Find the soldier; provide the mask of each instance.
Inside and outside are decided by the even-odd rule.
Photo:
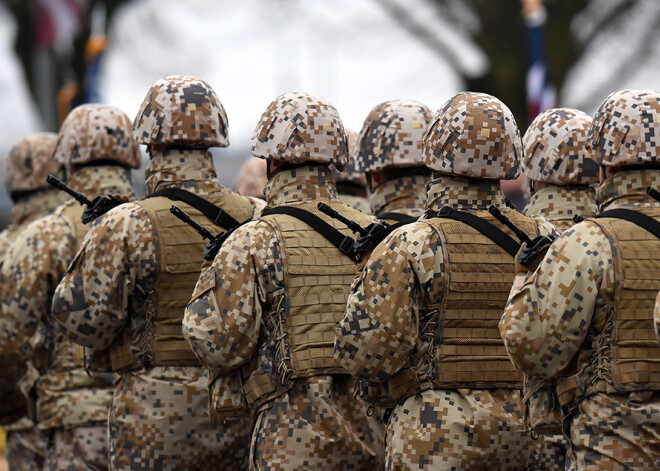
[[[350,130],[346,130],[347,141],[348,145],[348,160],[343,171],[339,171],[335,167],[331,167],[337,190],[340,200],[349,206],[366,214],[371,214],[371,209],[369,201],[367,198],[367,183],[365,173],[358,170],[356,166],[355,156],[355,150],[357,146],[358,134]]]
[[[383,438],[375,433],[375,418],[368,417],[366,404],[354,397],[354,380],[332,359],[333,331],[344,310],[348,289],[357,267],[347,237],[352,234],[343,224],[316,210],[317,202],[324,202],[362,225],[370,224],[373,219],[339,201],[329,164],[342,169],[347,159],[346,137],[337,111],[326,99],[303,93],[287,93],[275,99],[264,112],[252,138],[252,155],[268,160],[269,179],[265,192],[268,204],[261,217],[237,229],[223,245],[209,270],[202,274],[184,318],[184,334],[194,350],[214,375],[238,372],[243,381],[244,401],[254,416],[251,444],[251,465],[253,469],[375,469],[382,461],[378,444]]]
[[[585,148],[586,136],[592,121],[589,116],[578,110],[566,108],[559,108],[545,111],[536,117],[529,127],[523,138],[524,156],[522,163],[522,172],[529,181],[532,196],[522,213],[529,216],[536,214],[542,215],[552,223],[558,231],[562,232],[573,225],[573,216],[591,217],[596,213],[595,192],[588,186],[599,182],[598,166]]]
[[[64,168],[52,158],[58,136],[52,132],[25,136],[12,147],[7,160],[4,178],[5,185],[14,203],[12,214],[12,224],[0,234],[0,260],[2,260],[9,246],[30,223],[50,213],[66,200],[66,195],[46,184],[46,175],[53,174],[64,179]],[[46,438],[27,416],[24,397],[15,382],[11,381],[6,386],[11,389],[7,396],[3,395],[1,403],[8,406],[7,414],[2,416],[3,428],[7,431],[6,452],[9,469],[26,470],[43,470],[46,451]],[[4,357],[7,346],[5,342],[6,338],[4,330],[0,335],[0,357]],[[24,363],[6,365],[10,368],[17,367],[22,370],[6,376],[21,376]]]
[[[107,417],[114,379],[112,375],[88,374],[83,348],[73,344],[58,333],[50,313],[52,297],[56,285],[74,256],[87,230],[80,219],[84,208],[72,199],[59,207],[53,214],[35,221],[22,232],[8,251],[2,270],[2,316],[10,321],[1,327],[8,329],[6,337],[20,346],[23,357],[30,357],[39,375],[35,389],[37,426],[49,435],[45,469],[106,469],[108,464],[107,449]],[[73,110],[61,126],[54,157],[60,163],[65,164],[70,186],[90,198],[102,193],[118,194],[128,198],[132,195],[131,168],[137,168],[140,160],[139,150],[131,136],[131,121],[118,109],[105,105],[83,105]]]
[[[234,185],[236,191],[241,195],[251,197],[263,199],[264,195],[264,188],[267,181],[266,168],[266,164],[263,160],[251,157],[246,162],[240,169]]]
[[[423,132],[433,116],[431,110],[423,104],[410,100],[394,100],[384,102],[373,108],[364,123],[358,139],[355,162],[357,171],[366,172],[370,193],[370,203],[373,214],[389,223],[412,221],[423,213],[426,202],[426,187],[432,172],[424,165],[421,140]]]
[[[556,380],[558,396],[565,414],[563,429],[570,442],[566,470],[656,469],[660,468],[660,391],[660,350],[652,328],[653,305],[660,286],[660,232],[654,227],[660,217],[660,205],[645,193],[647,186],[657,187],[660,183],[660,93],[642,90],[624,90],[610,95],[599,107],[587,137],[587,148],[601,168],[602,182],[596,192],[601,214],[575,225],[555,240],[545,255],[527,266],[535,272],[520,266],[519,273],[528,275],[515,284],[500,324],[500,330],[510,357],[517,367],[528,374]]]
[[[204,240],[195,230],[169,212],[174,203],[215,234],[251,218],[255,209],[251,200],[219,185],[209,147],[228,147],[228,123],[224,108],[212,88],[202,80],[188,76],[171,76],[159,80],[151,87],[134,122],[134,135],[137,142],[146,145],[151,158],[146,170],[147,197],[114,209],[89,231],[77,256],[55,292],[53,312],[67,336],[77,343],[98,351],[108,350],[112,371],[121,375],[109,412],[110,456],[112,469],[247,469],[249,418],[245,413],[235,418],[227,418],[219,428],[206,415],[209,382],[221,395],[228,392],[228,377],[210,378],[182,336],[181,325],[185,307],[190,299],[203,262]]]
[[[529,234],[553,230],[547,221],[530,219],[506,207],[498,180],[518,177],[521,140],[513,115],[503,103],[489,95],[465,92],[455,95],[436,114],[423,135],[423,162],[434,171],[434,179],[429,185],[425,218],[396,230],[373,250],[365,268],[352,285],[346,312],[336,331],[335,356],[339,364],[358,377],[386,383],[391,398],[397,402],[388,424],[386,439],[386,469],[482,469],[486,463],[494,469],[520,469],[529,459],[534,445],[524,426],[520,375],[509,362],[496,326],[514,277],[514,259],[518,245],[507,230],[486,211],[493,204]]]

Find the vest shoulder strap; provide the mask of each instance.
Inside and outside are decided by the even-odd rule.
[[[386,212],[377,216],[378,219],[385,220],[391,220],[408,224],[413,222],[419,219],[415,216],[409,216],[401,213],[393,212]]]
[[[306,210],[299,208],[288,206],[277,207],[266,209],[262,212],[262,216],[281,214],[290,216],[300,220],[307,224],[325,238],[342,252],[357,263],[360,257],[355,253],[354,248],[355,239],[345,235],[317,216]]]
[[[189,191],[179,188],[167,188],[146,196],[145,198],[162,197],[166,197],[171,200],[184,202],[201,212],[216,225],[223,227],[229,230],[238,227],[240,223],[221,208],[201,197]]]
[[[427,213],[427,218],[442,218],[455,220],[464,223],[468,225],[493,241],[513,257],[515,257],[519,250],[521,245],[503,231],[489,222],[481,218],[469,213],[455,210],[446,206],[439,211],[431,213]]]
[[[648,231],[658,238],[660,238],[660,223],[652,217],[637,211],[620,208],[605,211],[593,217],[596,218],[613,218],[625,220],[634,224]]]

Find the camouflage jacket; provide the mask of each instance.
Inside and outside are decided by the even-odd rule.
[[[95,377],[89,377],[83,368],[69,365],[53,365],[52,360],[57,352],[71,352],[69,343],[57,333],[50,315],[52,298],[56,285],[74,256],[81,241],[77,240],[75,229],[62,213],[68,205],[79,205],[71,199],[56,210],[53,214],[34,221],[18,237],[7,253],[0,277],[2,285],[0,295],[2,318],[2,329],[6,334],[7,356],[3,355],[2,362],[24,365],[30,359],[39,370],[40,376],[37,385],[39,427],[44,429],[104,421],[107,415],[107,405],[112,392],[108,385]],[[69,186],[91,198],[106,192],[125,196],[133,194],[130,171],[116,166],[83,167],[70,178]]]
[[[364,270],[353,283],[347,305],[345,316],[337,328],[335,344],[335,358],[354,375],[383,382],[401,369],[410,358],[418,340],[416,320],[422,307],[440,303],[446,286],[441,235],[422,220],[396,230],[374,249]],[[445,205],[463,211],[486,210],[490,205],[505,208],[504,199],[497,182],[481,181],[451,177],[441,177],[431,182],[428,193],[427,211],[437,211]],[[542,232],[552,232],[552,226],[539,218]]]
[[[566,186],[550,185],[535,192],[532,196],[529,202],[525,207],[522,213],[528,216],[541,215],[551,222],[559,232],[563,232],[574,224],[572,217],[575,215],[579,215],[585,218],[593,216],[597,211],[594,191],[588,187]]]
[[[421,175],[412,175],[403,177],[391,179],[378,186],[372,190],[369,199],[371,205],[372,213],[377,217],[381,214],[388,212],[393,212],[411,216],[420,216],[424,211],[426,204],[427,188],[428,178]]]

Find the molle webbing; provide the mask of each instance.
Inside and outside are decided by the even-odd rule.
[[[615,294],[609,346],[601,355],[610,357],[611,372],[614,389],[621,392],[639,390],[660,389],[660,350],[653,326],[653,311],[657,294],[660,289],[660,239],[632,222],[606,217],[602,219],[591,219],[602,228],[612,242],[615,255],[615,278],[619,283]],[[641,212],[660,220],[660,210],[651,211],[647,210]],[[605,383],[600,380],[599,384],[604,387]]]

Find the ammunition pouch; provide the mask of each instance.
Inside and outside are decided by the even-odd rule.
[[[524,392],[523,400],[525,405],[527,424],[528,428],[535,434],[560,434],[562,425],[563,417],[562,409],[557,394],[555,382],[539,378],[531,378],[525,375],[523,394]]]
[[[248,404],[244,393],[243,374],[242,369],[240,369],[229,375],[217,375],[210,380],[209,386],[209,393],[208,414],[213,425],[225,424],[228,417],[237,417],[246,415],[249,410]]]

